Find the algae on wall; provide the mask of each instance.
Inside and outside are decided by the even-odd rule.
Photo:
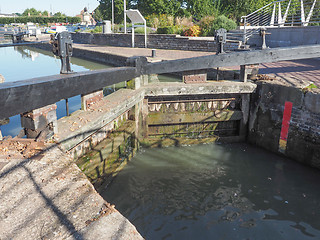
[[[76,162],[79,167],[95,186],[95,187],[99,187],[102,183],[106,184],[111,181],[114,176],[121,170],[134,155],[136,151],[137,147],[135,136],[135,121],[128,120],[120,126],[116,126],[113,132],[104,140],[96,146],[92,148],[92,150],[76,161]]]

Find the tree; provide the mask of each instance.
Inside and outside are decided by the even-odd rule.
[[[38,11],[34,8],[27,8],[22,14],[22,16],[29,16],[30,13],[30,16],[40,16],[38,15],[42,12],[40,11]]]
[[[97,8],[96,8],[93,14],[93,19],[94,17],[95,21],[100,22],[104,19],[104,17],[103,13],[100,9],[99,7]]]
[[[210,0],[186,0],[185,2],[186,6],[186,10],[192,15],[195,20],[199,20],[203,17],[206,16],[210,16],[214,15],[215,11],[214,10],[214,1]]]
[[[47,12],[46,10],[42,12],[42,16],[48,17],[48,13],[49,15],[48,10]]]
[[[174,16],[176,16],[179,11],[180,11],[181,7],[182,1],[176,0],[138,0],[140,1],[136,1],[134,6],[141,11],[142,14],[146,16],[153,14],[159,15],[162,14],[168,14]]]
[[[246,15],[264,6],[270,2],[271,1],[265,0],[221,0],[222,7],[225,9],[229,16],[233,17],[239,21],[241,17],[242,16]]]
[[[101,13],[100,17],[104,20],[111,20],[112,18],[112,0],[99,0],[100,4],[96,10]],[[115,23],[123,23],[124,15],[124,1],[122,0],[114,0],[114,17]],[[126,1],[127,9],[129,9],[131,5],[129,3],[131,2],[129,1],[130,0]]]
[[[66,15],[60,12],[56,12],[54,15],[54,17],[66,17]]]

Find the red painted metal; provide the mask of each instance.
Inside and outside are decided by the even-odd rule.
[[[287,141],[288,134],[289,130],[289,128],[292,112],[292,106],[293,106],[292,102],[287,102],[289,101],[285,102],[285,106],[283,114],[282,126],[280,138],[282,140]]]

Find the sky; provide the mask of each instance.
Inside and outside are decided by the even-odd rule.
[[[54,12],[60,12],[64,13],[69,16],[74,16],[80,13],[80,12],[84,7],[88,7],[89,12],[92,12],[99,4],[98,0],[0,0],[0,13],[8,13],[8,14],[17,12],[22,13],[25,9],[30,8],[34,8],[37,10],[45,11],[45,10]]]

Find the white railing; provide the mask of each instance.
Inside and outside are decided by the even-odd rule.
[[[244,35],[243,41],[245,42],[255,33],[262,27],[271,28],[275,27],[294,26],[301,26],[320,25],[320,0],[277,0],[279,1],[274,1],[250,14],[241,18],[242,23],[240,27],[243,31]]]

